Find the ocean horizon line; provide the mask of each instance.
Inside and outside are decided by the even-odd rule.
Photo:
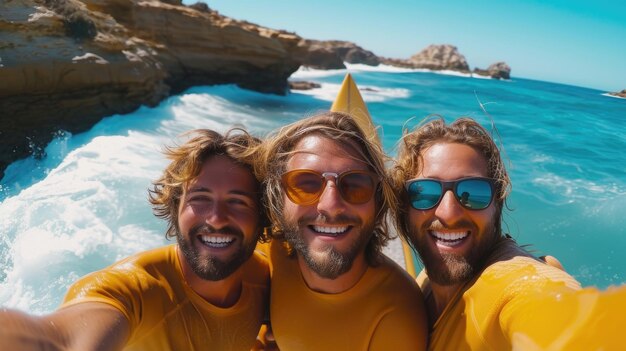
[[[304,79],[310,76],[330,76],[342,73],[355,72],[370,72],[393,73],[430,73],[450,76],[508,82],[513,82],[518,79],[522,80],[553,84],[597,91],[606,96],[621,98],[620,96],[608,95],[614,91],[609,90],[605,90],[595,87],[577,85],[572,83],[553,81],[536,78],[531,78],[511,75],[511,79],[499,79],[487,76],[480,75],[472,72],[465,73],[451,70],[438,70],[418,68],[407,68],[389,65],[381,63],[381,64],[374,66],[363,64],[356,64],[344,62],[346,68],[334,69],[319,69],[303,66],[291,74],[290,78]]]

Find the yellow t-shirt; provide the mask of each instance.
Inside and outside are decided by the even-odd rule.
[[[197,294],[187,285],[183,277],[175,245],[169,245],[124,259],[103,270],[87,275],[73,285],[66,295],[63,307],[83,302],[102,302],[113,306],[121,311],[130,322],[130,337],[124,350],[250,350],[255,341],[267,307],[269,275],[267,261],[260,255],[256,253],[243,266],[244,271],[241,296],[234,306],[227,308],[222,308],[212,305]]]
[[[580,289],[580,284],[566,273],[535,259],[509,239],[503,239],[497,246],[493,254],[488,258],[486,267],[478,276],[463,287],[450,302],[434,325],[430,335],[429,350],[511,350],[514,331],[514,326],[524,315],[542,312],[528,309],[529,301],[536,299],[537,294],[556,294],[576,291]],[[421,285],[427,299],[432,298],[427,278]],[[554,332],[547,328],[546,333]]]
[[[424,350],[426,345],[427,329],[426,315],[422,294],[414,280],[399,266],[387,258],[377,267],[370,267],[356,285],[347,291],[336,294],[325,294],[310,290],[302,277],[296,258],[288,256],[283,244],[278,241],[272,241],[270,248],[271,293],[270,316],[274,336],[281,351],[301,350],[347,350],[351,351],[368,350]]]

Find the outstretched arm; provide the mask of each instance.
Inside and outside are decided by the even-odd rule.
[[[526,350],[569,350],[573,349],[586,350],[614,350],[623,349],[623,327],[626,323],[626,284],[603,291],[592,288],[558,294],[543,294],[539,293],[526,301],[527,312],[520,315],[511,325],[510,337],[513,349]]]
[[[18,311],[4,309],[0,311],[0,350],[103,350],[120,350],[126,342],[129,336],[129,323],[125,316],[117,309],[104,303],[92,302],[84,302],[67,307],[45,316],[34,316]]]

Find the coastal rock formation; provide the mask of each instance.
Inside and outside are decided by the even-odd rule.
[[[504,62],[498,62],[491,65],[485,70],[478,68],[474,69],[473,73],[484,76],[488,76],[497,79],[510,79],[510,74],[511,68]]]
[[[359,46],[351,42],[345,41],[321,41],[304,39],[298,44],[307,51],[303,60],[303,65],[317,69],[337,69],[346,68],[343,62],[364,64],[374,66],[378,65],[380,61],[378,57],[370,51],[366,50]]]
[[[618,96],[616,97],[626,98],[626,89],[625,89],[620,92],[610,92],[609,95]]]
[[[460,54],[456,46],[448,45],[431,45],[416,54],[412,56],[409,60],[415,68],[423,68],[435,70],[450,70],[462,72],[469,72],[469,67],[465,58],[462,54]]]
[[[309,90],[322,87],[320,86],[322,85],[314,82],[300,81],[289,81],[289,86],[290,90]]]
[[[440,70],[451,70],[466,73],[470,72],[468,64],[464,56],[458,52],[457,46],[449,45],[430,45],[418,53],[405,60],[401,59],[386,58],[380,59],[383,63],[399,67],[419,69]]]
[[[208,7],[197,5],[193,8],[182,6],[180,0],[157,1],[153,0],[6,0],[0,6],[0,130],[0,178],[8,164],[33,152],[36,156],[60,129],[74,133],[86,130],[106,115],[129,113],[142,105],[153,106],[170,94],[179,92],[193,85],[231,83],[257,91],[282,94],[288,89],[287,79],[300,65],[306,51],[299,45],[301,38],[293,33],[274,30],[222,16]]]

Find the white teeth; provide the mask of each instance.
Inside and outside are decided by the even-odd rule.
[[[315,226],[313,226],[313,229],[317,232],[331,234],[340,234],[348,230],[349,226],[335,227]]]
[[[235,239],[231,237],[227,237],[208,235],[201,235],[200,240],[205,244],[212,247],[225,247],[231,244]]]
[[[437,239],[447,241],[455,241],[463,239],[469,235],[469,233],[467,232],[456,232],[452,233],[448,232],[442,232],[432,231],[432,233]]]

